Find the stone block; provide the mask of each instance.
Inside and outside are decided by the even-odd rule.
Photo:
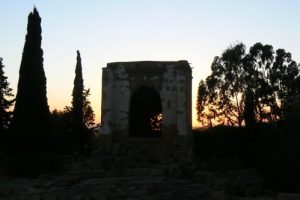
[[[241,190],[243,190],[240,184],[236,182],[226,182],[224,185],[224,189],[226,193],[230,195],[239,196],[241,195],[243,191]]]
[[[112,139],[110,134],[100,134],[98,140],[97,138],[98,145],[99,150],[100,148],[100,152],[110,152],[112,143]]]
[[[194,178],[195,178],[197,182],[208,185],[212,185],[213,183],[213,174],[212,172],[202,171],[198,171],[194,173]]]
[[[263,195],[263,191],[262,187],[258,186],[250,186],[252,187],[248,187],[246,190],[246,194],[247,196],[256,197],[261,196]]]
[[[217,191],[213,193],[211,197],[211,200],[229,200],[228,195],[223,191]]]
[[[300,198],[300,193],[282,193],[278,194],[278,200],[299,200]]]
[[[113,142],[117,142],[129,146],[141,142],[143,146],[151,146],[144,149],[149,160],[158,161],[163,155],[172,153],[174,149],[172,140],[182,136],[191,138],[192,123],[191,116],[191,104],[192,72],[188,62],[186,61],[139,61],[137,62],[122,62],[108,63],[107,67],[103,68],[102,79],[102,115],[101,122],[102,126],[101,131],[102,135],[107,135],[112,137]],[[144,112],[149,109],[149,113],[155,111],[157,117],[163,114],[163,120],[157,119],[160,122],[158,128],[151,129],[147,128],[151,120],[157,121],[148,115],[138,114]],[[126,154],[121,149],[122,155],[134,156],[142,153],[135,148],[128,148]],[[110,149],[111,139],[105,140],[107,138],[101,139],[101,133],[99,137],[104,149]],[[186,144],[179,142],[174,148],[185,152]],[[181,152],[174,161],[170,161],[170,163],[176,163],[178,159],[182,159],[187,156]],[[121,151],[112,146],[111,153],[117,156]],[[143,95],[145,91],[148,96]],[[150,126],[157,125],[156,122]],[[140,109],[137,105],[142,105]],[[138,113],[133,115],[129,113]],[[141,120],[140,117],[146,118]]]
[[[113,143],[111,149],[111,154],[114,155],[120,155],[121,149],[121,145],[118,143]]]

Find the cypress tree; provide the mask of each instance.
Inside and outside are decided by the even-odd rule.
[[[72,96],[73,97],[72,102],[72,116],[73,120],[72,124],[72,131],[74,135],[75,141],[78,145],[78,143],[81,144],[85,141],[83,141],[84,133],[84,122],[83,118],[84,106],[84,87],[83,82],[82,69],[80,53],[81,52],[77,51],[77,60],[75,72],[74,86]]]
[[[18,90],[17,92],[12,125],[12,131],[16,134],[16,138],[23,143],[18,145],[32,146],[31,147],[41,146],[41,138],[43,141],[50,128],[50,115],[46,91],[46,79],[43,64],[43,51],[41,48],[42,34],[41,23],[41,19],[35,6],[33,10],[28,16],[28,20],[27,31],[19,73]]]
[[[0,102],[1,106],[0,113],[0,131],[1,135],[5,130],[7,130],[10,124],[11,116],[12,118],[12,112],[8,109],[13,105],[14,101],[15,100],[10,100],[7,98],[12,97],[13,97],[12,90],[9,86],[9,81],[8,83],[7,78],[4,74],[4,72],[3,70],[4,66],[2,62],[2,60],[4,59],[0,58]]]

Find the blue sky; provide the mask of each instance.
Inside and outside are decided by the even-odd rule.
[[[26,31],[28,15],[36,5],[42,19],[42,47],[44,51],[44,67],[47,79],[48,102],[52,111],[54,108],[61,109],[66,105],[70,105],[76,59],[76,50],[80,50],[82,58],[84,82],[86,88],[90,88],[92,105],[97,115],[96,120],[100,121],[101,95],[101,69],[109,62],[147,60],[188,60],[193,70],[193,109],[195,105],[197,88],[200,79],[204,79],[210,74],[210,66],[214,56],[219,55],[229,46],[238,42],[244,42],[248,48],[256,42],[273,45],[274,49],[283,48],[292,53],[294,59],[300,63],[300,1],[296,0],[210,0],[96,0],[81,1],[77,0],[21,0],[1,0],[0,13],[0,25],[1,29],[0,42],[0,55],[4,60],[5,70],[15,94]]]

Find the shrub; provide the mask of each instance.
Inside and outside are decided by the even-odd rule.
[[[264,177],[266,182],[265,186],[269,188],[284,192],[295,192],[300,191],[300,134],[296,131],[291,131],[290,127],[286,126],[279,126],[267,124],[261,124],[251,129],[232,127],[221,126],[206,130],[205,132],[194,131],[195,145],[195,155],[205,160],[230,158],[241,162],[246,166],[253,168],[263,177]]]

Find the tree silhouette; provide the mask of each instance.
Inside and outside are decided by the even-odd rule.
[[[61,111],[56,109],[51,112],[52,122],[53,120],[53,125],[56,126],[55,128],[59,127],[62,131],[64,128],[65,132],[69,132],[73,130],[74,126],[73,118],[73,108],[69,106],[65,106],[65,108]],[[93,110],[91,106],[91,102],[89,100],[90,93],[90,89],[88,89],[83,91],[83,117],[84,127],[87,129],[91,129],[96,127],[94,127],[95,123],[94,121],[95,119],[95,115]]]
[[[41,19],[36,8],[28,15],[27,33],[19,72],[18,92],[17,90],[15,107],[13,113],[12,130],[17,136],[18,140],[22,142],[22,145],[33,147],[41,147],[41,140],[44,140],[45,136],[49,131],[50,127],[50,115],[46,92],[46,79],[43,64],[43,51],[41,48],[41,42],[42,38],[41,33],[42,32],[41,25]]]
[[[84,132],[84,89],[82,71],[82,67],[80,53],[81,52],[77,51],[77,60],[75,72],[74,86],[72,96],[73,97],[72,102],[72,131],[74,135],[75,141],[77,143],[81,143],[83,142]]]
[[[274,91],[275,96],[278,103],[274,110],[274,113],[276,110],[276,117],[281,120],[285,119],[284,118],[284,114],[285,106],[288,100],[291,96],[294,96],[297,91],[297,77],[299,73],[298,65],[297,64],[292,58],[292,57],[291,53],[287,52],[283,49],[278,49],[276,52],[275,63],[274,61],[273,66],[270,75],[270,79],[273,91]]]
[[[256,43],[250,48],[249,52],[244,59],[244,80],[246,87],[246,92],[248,95],[244,93],[245,101],[245,106],[247,106],[247,114],[255,112],[255,121],[263,122],[264,121],[272,121],[272,112],[270,108],[276,105],[274,95],[270,83],[269,77],[270,71],[274,58],[274,53],[272,45],[264,45],[260,43]],[[253,105],[251,106],[253,110],[250,111],[249,103],[249,94]],[[265,109],[263,108],[268,108],[270,109]]]
[[[298,76],[295,81],[296,85],[296,94],[298,94],[299,96],[300,92],[300,76]]]
[[[9,81],[8,83],[7,78],[4,74],[4,72],[3,70],[4,66],[2,62],[3,59],[0,56],[0,102],[1,106],[0,113],[0,132],[1,134],[6,130],[9,128],[11,120],[12,114],[13,113],[9,110],[12,105],[13,107],[14,101],[15,100],[9,100],[9,98],[13,97],[12,90],[9,86]]]
[[[90,128],[94,126],[95,125],[94,121],[95,119],[95,115],[93,110],[91,106],[91,103],[88,98],[90,95],[90,89],[86,89],[88,90],[84,90],[83,95],[84,99],[83,100],[83,118],[84,124],[86,128]]]
[[[246,53],[246,48],[244,44],[240,43],[226,49],[220,57],[216,56],[211,66],[212,73],[207,77],[205,82],[201,81],[199,84],[197,106],[198,121],[202,123],[207,122],[211,123],[212,119],[217,123],[224,123],[230,125],[236,125],[241,126],[244,121],[246,125],[251,126],[258,121],[261,122],[277,122],[284,119],[285,106],[291,96],[295,96],[299,90],[299,67],[296,62],[292,59],[291,54],[282,49],[278,49],[275,54],[271,45],[264,45],[260,43],[256,43],[250,48],[249,53]]]
[[[237,125],[241,126],[243,119],[243,105],[241,101],[241,95],[244,91],[243,72],[243,59],[245,56],[245,46],[242,44],[238,44],[225,50],[221,57],[215,57],[211,67],[212,72],[210,76],[208,76],[206,80],[207,94],[208,99],[206,104],[209,114],[210,112],[214,119],[218,123],[226,123],[232,125]]]
[[[198,87],[197,98],[196,107],[197,115],[197,119],[202,125],[203,126],[212,126],[212,119],[213,109],[211,109],[209,108],[208,97],[208,93],[207,86],[205,82],[206,81],[201,80]]]
[[[255,111],[254,96],[252,90],[248,89],[247,89],[244,95],[244,105],[245,103],[243,117],[245,121],[245,125],[248,127],[253,127],[256,121],[255,115]]]

